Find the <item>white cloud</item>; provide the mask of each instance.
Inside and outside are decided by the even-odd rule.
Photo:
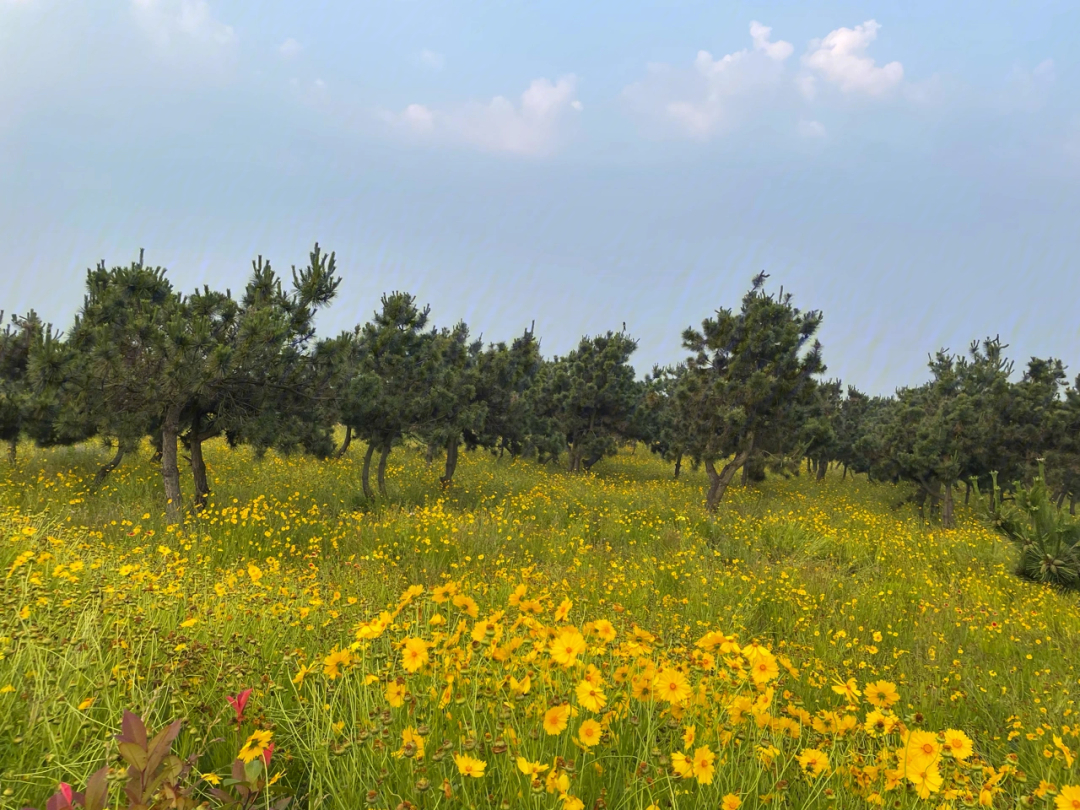
[[[998,94],[997,105],[1000,110],[1007,113],[1024,112],[1031,113],[1040,109],[1048,99],[1051,86],[1057,78],[1053,60],[1047,58],[1030,70],[1021,65],[1014,65],[1006,79],[1004,89]]]
[[[624,88],[623,96],[637,112],[658,128],[658,134],[669,132],[684,137],[703,139],[733,128],[746,112],[746,107],[756,103],[770,88],[775,87],[783,71],[782,63],[793,53],[793,45],[784,41],[770,41],[771,29],[754,20],[749,27],[754,49],[744,49],[715,59],[709,51],[699,51],[690,70],[655,63],[648,65],[646,79]]]
[[[812,40],[808,51],[802,58],[803,65],[818,77],[836,86],[844,93],[882,96],[897,87],[903,80],[904,73],[902,63],[895,61],[879,67],[873,58],[866,55],[867,47],[874,41],[881,26],[874,20],[869,20],[853,29],[845,28],[836,29],[823,38]],[[813,98],[816,87],[812,76],[803,76],[799,87],[805,97]]]
[[[445,57],[440,53],[425,49],[420,52],[419,57],[420,62],[427,67],[437,71],[442,70],[445,65]]]
[[[516,103],[502,96],[497,96],[487,103],[472,102],[459,107],[445,110],[436,110],[420,104],[411,104],[399,113],[381,111],[378,117],[400,131],[410,135],[467,144],[485,151],[500,152],[524,155],[544,155],[555,149],[565,136],[563,124],[568,110],[580,111],[582,107],[576,99],[576,76],[566,75],[553,82],[545,78],[535,79]]]
[[[296,56],[303,50],[303,46],[293,38],[288,38],[278,46],[278,53],[286,58],[291,58]]]
[[[233,28],[212,16],[207,0],[131,0],[132,9],[140,25],[159,49],[168,50],[186,43],[220,47],[232,44],[236,39]]]
[[[803,119],[798,122],[798,131],[799,135],[805,138],[822,138],[827,134],[824,126],[820,121]]]

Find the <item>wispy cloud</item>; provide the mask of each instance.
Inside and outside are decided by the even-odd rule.
[[[753,46],[715,59],[709,51],[699,51],[690,69],[654,63],[648,65],[646,79],[625,88],[622,96],[656,133],[703,139],[731,129],[744,117],[747,108],[759,102],[767,89],[776,86],[783,72],[782,64],[794,52],[791,43],[781,40],[773,41],[771,28],[754,21],[748,26]]]
[[[292,38],[286,38],[278,47],[278,51],[280,55],[286,58],[292,58],[302,53],[303,47],[299,42]]]
[[[410,104],[401,112],[380,112],[379,117],[400,132],[428,141],[466,144],[485,151],[537,156],[551,153],[566,139],[565,121],[573,112],[582,110],[582,106],[576,97],[576,76],[566,75],[553,82],[545,78],[534,79],[517,103],[498,95],[486,103],[472,102],[453,108],[436,109],[420,104]]]
[[[433,70],[440,71],[445,67],[445,59],[443,54],[431,50],[425,49],[420,52],[418,57],[421,64]]]
[[[233,28],[217,19],[212,13],[207,0],[131,0],[131,7],[142,28],[159,48],[167,49],[185,42],[221,46],[229,45],[237,39]]]
[[[841,93],[881,97],[900,85],[904,77],[904,68],[898,60],[881,66],[877,65],[875,59],[866,54],[868,47],[876,38],[881,25],[872,19],[852,28],[841,27],[831,32],[823,38],[812,40],[808,51],[801,59],[808,72],[797,78],[797,85],[807,99],[816,97],[818,78],[840,89]]]

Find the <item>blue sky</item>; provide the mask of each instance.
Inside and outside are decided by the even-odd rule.
[[[444,326],[463,318],[486,339],[510,339],[535,320],[546,354],[566,352],[581,335],[626,327],[639,341],[638,370],[682,358],[679,334],[720,307],[736,307],[752,275],[763,269],[805,309],[821,309],[827,374],[879,394],[925,379],[927,353],[999,333],[1020,366],[1032,355],[1060,357],[1080,373],[1080,70],[1080,2],[613,2],[246,2],[219,0],[0,0],[0,308],[21,312],[31,307],[65,328],[81,302],[85,271],[99,261],[127,264],[142,248],[185,292],[203,283],[240,289],[258,253],[283,270],[304,262],[314,240],[336,252],[344,279],[338,300],[319,322],[327,335],[369,318],[384,290],[411,290]]]

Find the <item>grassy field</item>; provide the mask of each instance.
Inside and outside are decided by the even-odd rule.
[[[687,471],[680,480],[641,450],[601,462],[593,475],[571,477],[553,468],[463,454],[453,489],[443,492],[421,454],[405,450],[391,456],[388,499],[373,506],[359,498],[360,447],[340,462],[254,457],[212,441],[207,447],[213,503],[180,530],[165,525],[156,470],[145,453],[121,467],[97,493],[87,487],[107,451],[94,447],[44,452],[24,445],[17,468],[0,471],[0,564],[4,574],[0,632],[0,807],[42,806],[61,780],[78,786],[107,761],[112,782],[124,779],[115,736],[126,708],[155,728],[181,718],[175,752],[198,757],[189,779],[201,799],[239,756],[266,763],[276,790],[308,808],[483,807],[578,808],[1015,806],[1080,807],[1080,715],[1080,600],[1013,577],[1014,550],[960,509],[960,528],[948,532],[921,522],[909,506],[893,511],[896,489],[830,476],[820,483],[803,477],[732,490],[715,518],[703,510],[705,475]],[[241,719],[225,698],[253,689]]]

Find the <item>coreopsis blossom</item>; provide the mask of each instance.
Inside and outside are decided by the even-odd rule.
[[[740,798],[734,794],[726,794],[723,798],[721,804],[721,810],[738,810],[742,803]]]
[[[342,669],[347,668],[351,662],[351,653],[346,649],[333,652],[326,657],[323,662],[324,670],[324,674],[331,680],[338,678],[342,673]]]
[[[569,666],[576,662],[577,658],[586,648],[586,643],[584,638],[576,628],[569,627],[562,630],[550,644],[550,653],[553,660],[564,666]]]
[[[944,732],[944,748],[953,758],[961,762],[966,760],[973,752],[973,741],[962,731],[953,729],[949,729]]]
[[[571,707],[567,704],[562,704],[551,708],[546,711],[543,720],[543,728],[548,735],[555,735],[560,734],[566,729],[570,716]]]
[[[815,777],[820,775],[829,769],[829,760],[827,754],[821,750],[816,749],[804,749],[797,757],[799,763],[804,772]]]
[[[1080,785],[1062,786],[1058,796],[1055,799],[1055,804],[1056,810],[1080,810]]]
[[[586,680],[580,682],[576,689],[576,694],[579,705],[592,712],[598,712],[607,704],[607,699],[603,689]]]
[[[256,730],[246,740],[237,757],[245,763],[248,763],[264,755],[264,752],[270,748],[273,732],[269,730]]]
[[[711,784],[714,776],[714,765],[715,755],[708,746],[703,746],[696,749],[693,759],[693,772],[699,784]]]
[[[599,741],[602,735],[602,729],[599,723],[594,720],[590,719],[584,721],[579,728],[578,737],[580,743],[588,748],[594,747]]]
[[[686,677],[682,672],[670,667],[664,667],[657,676],[653,685],[653,691],[659,699],[674,704],[680,704],[686,701],[692,694],[692,690]]]
[[[413,673],[417,671],[427,664],[429,659],[428,650],[429,643],[423,639],[410,637],[404,639],[402,651],[402,666],[408,672]]]
[[[466,755],[454,754],[454,760],[459,772],[463,776],[477,778],[483,777],[487,763],[482,760],[476,759]]]
[[[889,708],[900,700],[895,684],[884,680],[880,680],[872,683],[868,683],[865,687],[864,692],[866,700],[872,705],[878,708]]]

